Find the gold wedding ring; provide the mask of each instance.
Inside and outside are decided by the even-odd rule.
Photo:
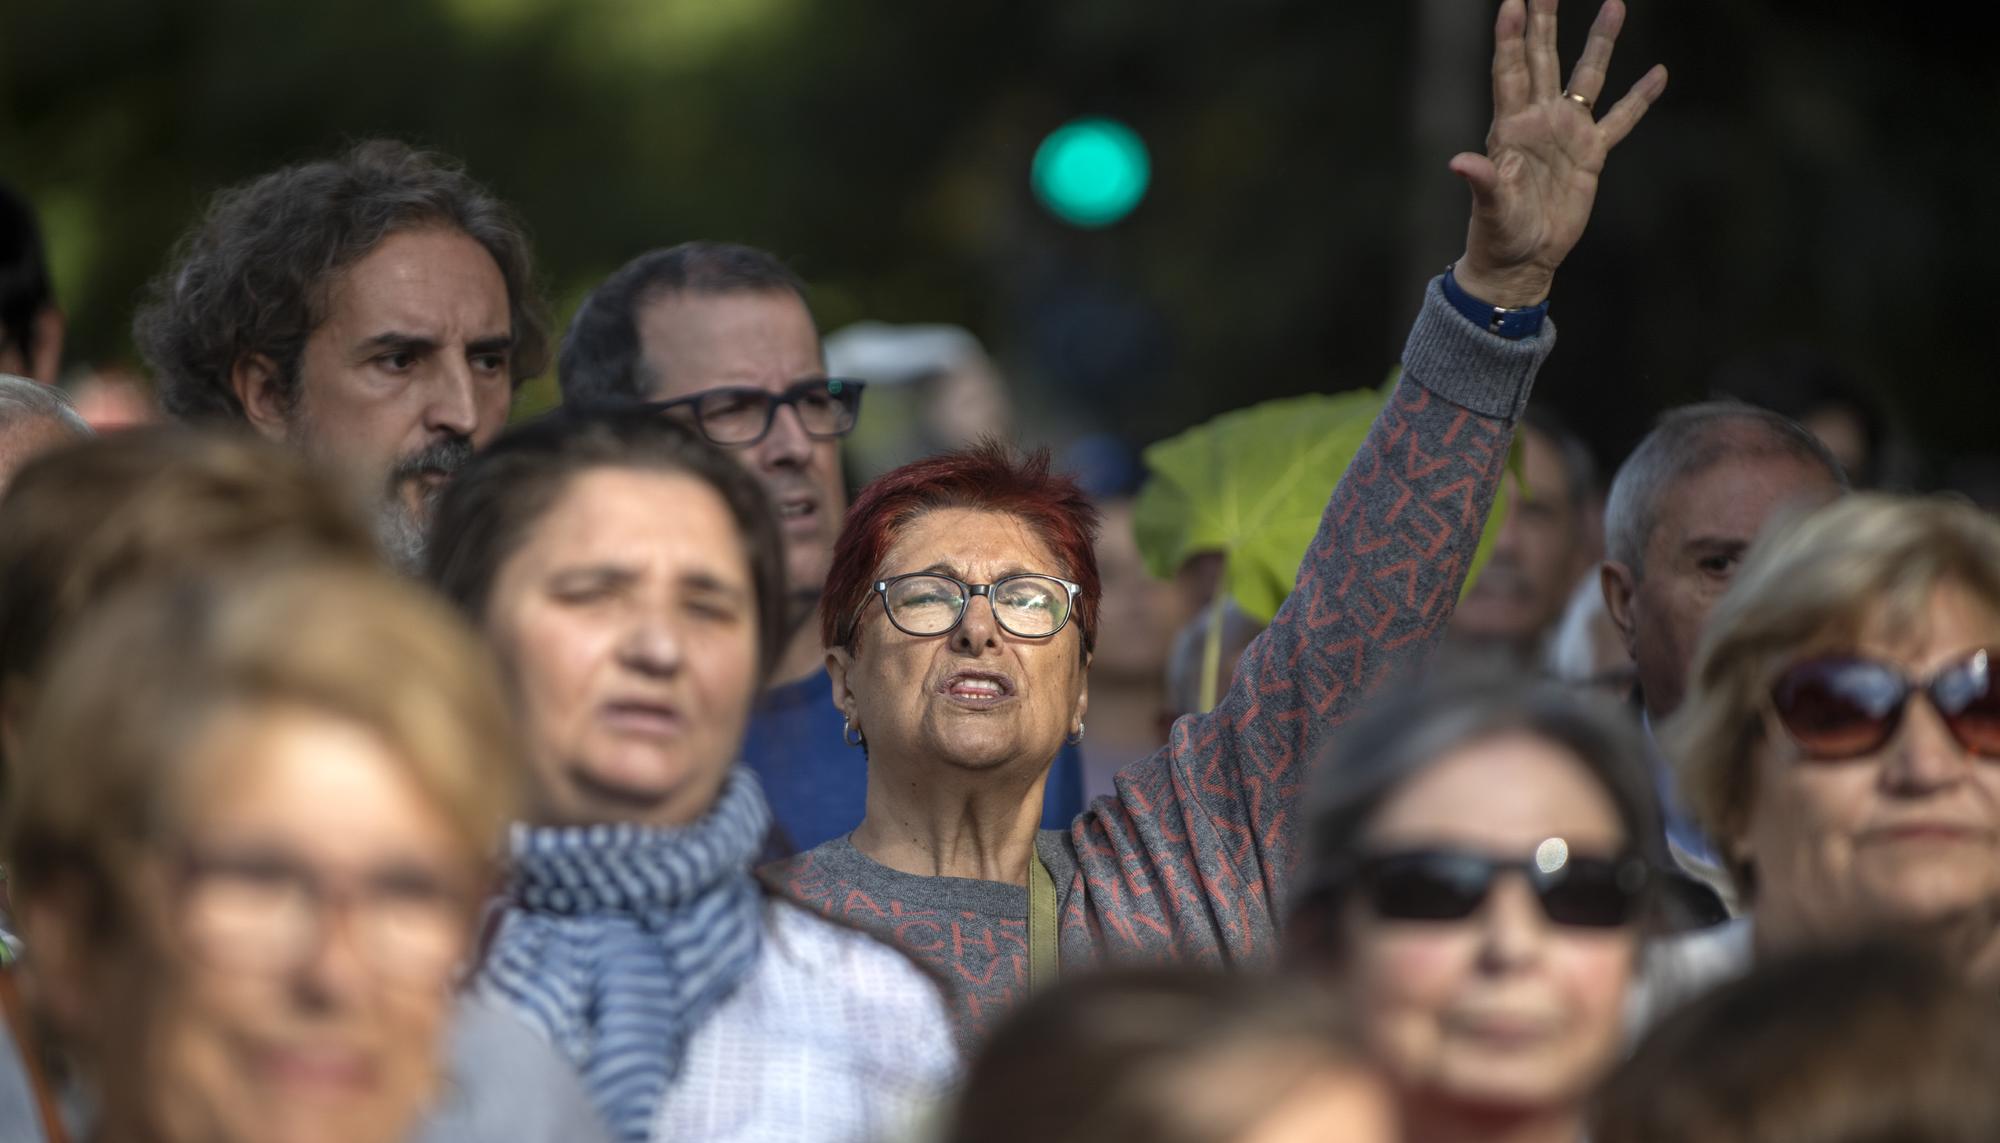
[[[1562,98],[1573,100],[1589,113],[1594,111],[1592,100],[1573,91],[1565,90],[1562,94]]]

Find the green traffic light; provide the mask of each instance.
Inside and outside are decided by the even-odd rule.
[[[1150,182],[1150,161],[1147,149],[1136,133],[1122,123],[1106,118],[1088,118],[1071,121],[1050,134],[1037,149],[1031,169],[1031,184],[1038,199],[1056,216],[1078,227],[1097,228],[1113,224],[1128,215],[1143,198]]]

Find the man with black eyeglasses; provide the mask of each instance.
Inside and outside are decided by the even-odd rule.
[[[818,605],[847,502],[840,441],[855,425],[865,384],[857,379],[827,377],[819,334],[807,304],[805,284],[775,256],[755,248],[727,243],[691,242],[642,254],[613,273],[582,303],[564,339],[557,369],[564,402],[577,406],[636,405],[684,421],[736,457],[761,480],[771,499],[785,547],[791,598],[789,640],[748,728],[743,758],[763,782],[777,825],[770,857],[785,856],[843,835],[860,822],[865,806],[865,757],[844,739],[819,636]],[[1082,808],[1081,762],[1074,747],[1065,748],[1048,780],[1043,824],[1052,828],[1066,826]]]

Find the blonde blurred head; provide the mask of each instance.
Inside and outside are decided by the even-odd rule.
[[[517,811],[520,767],[497,673],[477,639],[445,604],[382,571],[346,565],[290,568],[141,582],[93,610],[55,656],[18,757],[4,836],[19,920],[42,1009],[100,1097],[105,1138],[288,1140],[397,1138],[434,1094],[452,971],[465,958],[505,823]],[[200,925],[198,854],[230,853],[235,877],[262,901],[305,878],[306,929],[282,916],[301,944],[217,943]],[[410,877],[428,878],[426,966],[413,987],[402,965],[367,964],[356,909],[371,909],[398,876],[407,901]],[[352,1091],[313,1103],[297,1098],[297,1059],[337,1060],[351,1072]]]

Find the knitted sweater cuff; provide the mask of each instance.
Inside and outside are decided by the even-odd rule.
[[[1411,331],[1402,358],[1404,374],[1434,394],[1474,413],[1513,422],[1526,407],[1534,376],[1554,345],[1556,331],[1553,321],[1545,321],[1540,331],[1529,337],[1511,340],[1477,327],[1456,310],[1444,296],[1441,275],[1428,283],[1420,313]]]

